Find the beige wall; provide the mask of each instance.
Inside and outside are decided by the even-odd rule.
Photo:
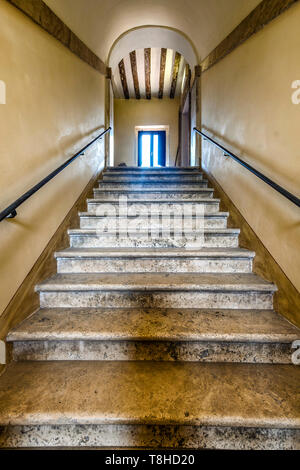
[[[5,105],[0,104],[0,211],[59,165],[80,148],[95,134],[95,130],[104,125],[104,77],[83,62],[23,14],[5,1],[0,0],[0,79],[6,83],[7,91],[7,101]],[[104,157],[103,144],[99,143],[65,170],[19,208],[17,218],[1,222],[0,233],[0,313],[4,309],[65,216],[92,176],[101,165]]]
[[[169,149],[170,155],[170,166],[174,165],[178,143],[178,125],[179,99],[165,99],[161,100],[154,98],[150,100],[115,100],[114,110],[115,130],[114,128],[115,136],[114,148],[115,166],[124,161],[128,165],[136,165],[136,142],[135,127],[139,126],[164,125],[169,126],[170,131],[169,135],[170,143]]]
[[[300,164],[299,128],[300,118],[300,105],[293,105],[291,99],[292,92],[291,83],[300,77],[299,59],[300,43],[299,27],[300,21],[300,5],[296,4],[216,65],[202,75],[202,100],[203,126],[227,145],[236,150],[251,164],[288,190],[299,196]],[[297,289],[300,290],[300,213],[298,208],[229,158],[224,156],[211,145],[204,142],[203,166],[216,178]]]

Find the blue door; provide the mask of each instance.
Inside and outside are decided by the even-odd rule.
[[[166,131],[138,131],[138,166],[147,167],[160,167],[166,165]]]

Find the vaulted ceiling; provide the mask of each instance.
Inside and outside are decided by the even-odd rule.
[[[174,98],[181,95],[185,82],[188,77],[188,65],[181,54],[171,49],[161,48],[145,48],[132,51],[121,60],[115,70],[113,70],[113,80],[114,94],[116,98],[152,99],[152,97],[161,98]]]
[[[125,32],[133,28],[147,25],[166,26],[180,31],[189,38],[196,48],[199,58],[204,59],[262,0],[44,0],[48,5],[102,60],[106,62],[113,43]],[[166,47],[162,43],[159,47]],[[139,47],[138,43],[135,47]]]

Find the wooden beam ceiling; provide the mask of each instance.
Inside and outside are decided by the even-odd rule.
[[[163,98],[164,85],[165,73],[166,60],[167,50],[166,48],[162,48],[161,51],[160,66],[160,70],[159,87],[158,98],[161,99]]]
[[[144,49],[145,69],[145,83],[146,95],[146,99],[151,99],[151,48],[146,48]]]
[[[175,95],[177,82],[179,69],[181,57],[181,54],[177,52],[176,51],[175,58],[173,67],[172,80],[170,94],[170,98],[173,99],[174,99]]]
[[[150,100],[153,98],[164,99],[162,98],[173,99],[182,95],[182,83],[184,79],[184,74],[186,70],[186,62],[183,56],[178,52],[165,48],[141,48],[130,52],[120,61],[113,74],[113,84],[115,96],[120,99],[135,99],[139,100],[144,99]]]
[[[139,82],[138,78],[137,63],[136,56],[136,52],[135,50],[131,52],[130,53],[130,58],[132,74],[134,86],[135,93],[136,99],[138,99],[139,100],[141,98],[140,93]]]
[[[123,90],[124,96],[125,99],[129,99],[129,94],[127,82],[125,69],[124,60],[122,59],[119,64],[119,72]]]

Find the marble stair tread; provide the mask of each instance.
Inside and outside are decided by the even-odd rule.
[[[108,166],[105,171],[135,171],[139,172],[148,171],[152,171],[165,172],[174,171],[178,172],[185,171],[200,171],[199,167],[195,166],[183,166],[179,167],[177,166],[155,167],[148,167],[128,166]]]
[[[63,341],[82,340],[99,340],[164,341],[213,341],[281,343],[290,343],[299,338],[299,329],[292,325],[288,321],[272,310],[262,310],[198,309],[165,309],[83,308],[74,308],[64,309],[55,308],[51,309],[39,309],[10,332],[7,338],[7,342],[20,341],[36,341],[41,340],[50,341],[59,340]]]
[[[100,181],[117,179],[121,178],[133,180],[145,180],[150,179],[150,180],[154,179],[163,180],[173,179],[175,180],[179,179],[184,180],[192,180],[196,181],[203,178],[203,173],[195,173],[197,172],[180,174],[174,173],[145,173],[139,172],[127,174],[104,172],[101,176]]]
[[[203,174],[203,172],[198,168],[176,168],[172,167],[160,168],[151,167],[145,168],[136,168],[130,167],[132,168],[107,168],[104,172],[104,174],[132,174],[136,175],[145,174],[174,174],[178,175]]]
[[[166,184],[169,182],[170,184],[187,185],[193,185],[197,186],[197,183],[203,181],[203,175],[198,174],[196,175],[188,175],[186,179],[180,175],[179,176],[175,175],[165,176],[167,175],[150,175],[124,176],[120,176],[110,175],[105,177],[105,179],[100,179],[99,182],[100,184],[104,185],[108,183],[127,183],[138,184],[142,183],[155,185],[158,184]]]
[[[120,185],[125,187],[128,186],[129,188],[133,187],[160,187],[166,185],[166,187],[174,187],[178,186],[179,188],[183,187],[192,188],[201,188],[200,184],[203,180],[198,177],[189,178],[184,180],[182,177],[149,177],[129,177],[127,178],[123,177],[107,178],[99,181],[99,187],[109,187],[112,185]]]
[[[300,393],[299,388],[300,368],[289,365],[228,364],[185,363],[106,361],[57,361],[37,362],[26,362],[12,363],[0,378],[0,425],[83,424],[133,424],[233,426],[295,429],[300,427]]]
[[[166,187],[167,188],[160,189],[154,188],[154,191],[151,187],[147,186],[145,187],[143,184],[143,188],[121,189],[108,189],[104,187],[94,188],[94,193],[106,193],[114,191],[116,191],[116,193],[126,194],[127,193],[137,193],[144,192],[144,193],[156,191],[165,193],[184,193],[188,192],[197,193],[202,193],[213,192],[214,190],[213,188],[207,187],[200,187],[198,186],[193,189],[189,189],[185,190],[178,188],[170,189]]]
[[[110,169],[105,169],[101,175],[104,175],[116,173],[133,173],[136,175],[141,175],[147,173],[151,173],[155,172],[155,173],[163,175],[166,174],[191,174],[196,173],[203,174],[203,171],[198,168],[194,169],[185,169],[181,168],[175,169],[170,167],[166,168],[149,167],[147,168],[141,168],[136,171],[133,169],[126,170],[120,169],[116,169],[113,171]]]
[[[154,176],[161,177],[159,176],[182,177],[191,177],[204,176],[203,172],[197,171],[191,171],[187,170],[183,171],[160,171],[162,170],[156,171],[152,170],[142,171],[135,171],[131,170],[127,171],[111,171],[107,170],[103,175],[113,177],[123,176],[134,177],[145,177]],[[102,181],[102,178],[100,176],[99,181]]]
[[[99,291],[103,290],[120,291],[126,291],[130,290],[135,291],[204,291],[229,292],[236,291],[243,292],[247,291],[256,292],[265,292],[272,293],[277,291],[277,287],[272,283],[266,281],[254,274],[243,273],[239,274],[214,274],[182,273],[178,274],[160,273],[123,273],[77,274],[57,274],[37,285],[35,289],[37,292],[70,291]]]
[[[206,196],[198,193],[197,192],[198,189],[203,189],[203,186],[201,185],[202,181],[198,183],[192,182],[181,182],[172,181],[148,182],[138,181],[134,182],[126,181],[107,181],[99,184],[99,188],[105,189],[109,191],[118,190],[137,190],[148,189],[152,191],[152,192],[163,191],[167,189],[175,191],[176,190],[186,191],[190,192],[195,190],[196,192],[201,198]],[[213,191],[211,189],[210,193],[212,198]]]
[[[128,195],[132,193],[132,197],[144,193],[148,195],[156,194],[169,195],[171,194],[180,198],[183,196],[181,195],[189,194],[187,195],[194,194],[200,196],[202,199],[202,193],[212,193],[214,190],[211,188],[203,185],[195,187],[194,189],[187,188],[169,187],[169,185],[162,188],[152,187],[141,184],[140,187],[126,187],[122,188],[114,187],[109,188],[100,186],[93,189],[94,193],[103,197],[115,192],[119,195]],[[201,183],[207,184],[205,181]]]
[[[207,219],[216,218],[224,218],[229,216],[229,212],[217,212],[215,213],[205,213],[203,214],[203,218]],[[102,218],[113,217],[115,216],[100,215],[102,214],[97,215],[97,213],[85,212],[78,212],[79,217],[94,218]],[[120,219],[127,219],[138,218],[136,217],[143,219],[143,218],[147,219],[151,216],[149,215],[140,214],[134,215],[129,214],[127,215],[121,215],[117,214],[117,218]],[[196,215],[192,215],[186,214],[183,218],[190,219],[196,219]],[[182,215],[178,215],[174,214],[173,216],[172,214],[171,221],[174,217],[174,219],[183,219]],[[170,217],[167,215],[164,217],[162,214],[161,218],[163,221],[165,217],[168,221]],[[151,212],[151,215],[155,215],[155,212]],[[201,217],[198,214],[197,217]]]
[[[143,204],[163,204],[164,202],[170,204],[174,205],[175,204],[194,204],[201,203],[199,204],[208,203],[219,203],[221,199],[215,198],[203,198],[190,200],[182,199],[179,198],[171,201],[168,199],[163,199],[150,201],[146,199],[145,200],[137,199],[131,199],[128,201],[128,205],[134,203]],[[112,204],[113,202],[110,200],[103,200],[92,198],[90,198],[86,200],[89,203],[105,204],[106,203]]]
[[[120,257],[137,258],[155,257],[170,258],[174,257],[187,258],[235,258],[254,258],[255,252],[240,248],[203,248],[198,250],[169,248],[88,248],[67,248],[54,254],[55,258],[72,258],[76,257],[81,258],[96,258],[101,257],[116,258]]]
[[[105,234],[128,235],[128,229],[122,230],[116,229],[115,231],[114,227],[111,231],[103,231],[98,229],[88,228],[81,228],[77,229],[68,229],[68,234],[73,235],[77,235],[105,236]],[[240,228],[214,228],[206,227],[199,230],[190,230],[185,232],[183,236],[188,237],[189,235],[202,234],[228,235],[231,234],[240,234]],[[136,232],[130,232],[130,237],[134,237],[136,233],[139,235],[151,233],[151,227],[147,230],[139,230]],[[176,231],[165,228],[160,230],[161,235],[166,234],[170,235],[178,233]]]

